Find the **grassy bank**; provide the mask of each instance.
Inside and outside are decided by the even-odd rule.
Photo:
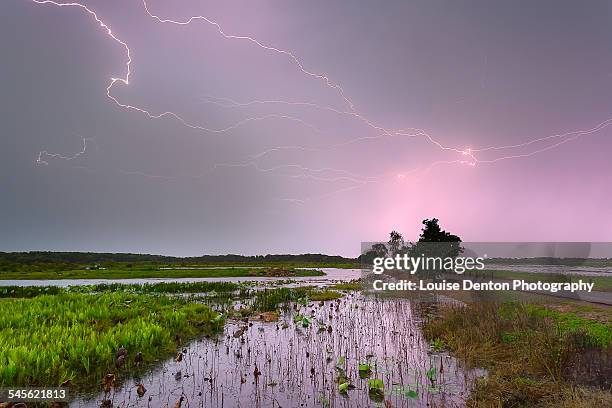
[[[577,407],[610,406],[612,399],[610,392],[610,365],[612,338],[612,326],[609,322],[610,309],[599,309],[598,318],[590,318],[576,311],[552,310],[540,305],[513,303],[476,303],[463,307],[446,307],[434,313],[424,327],[424,334],[438,349],[446,348],[470,367],[479,367],[488,369],[488,376],[477,382],[468,403],[468,407]]]
[[[209,307],[180,298],[107,292],[100,294],[63,293],[55,295],[43,295],[32,298],[0,299],[0,386],[17,385],[56,386],[68,379],[77,387],[96,383],[107,373],[112,372],[117,374],[130,372],[137,364],[135,360],[137,351],[142,353],[144,366],[175,351],[181,341],[195,336],[212,333],[224,324]],[[127,348],[127,354],[120,363],[115,354],[122,347]]]
[[[133,279],[156,278],[205,278],[228,277],[296,277],[319,276],[326,275],[320,270],[307,270],[287,268],[250,268],[228,267],[221,269],[164,269],[154,268],[138,269],[134,268],[114,269],[97,269],[89,270],[83,269],[52,271],[45,270],[41,271],[0,272],[0,280],[44,280],[67,279]]]
[[[516,279],[521,279],[527,281],[558,282],[576,282],[579,280],[586,282],[594,283],[594,291],[612,292],[612,277],[579,275],[572,275],[556,273],[535,273],[499,270],[486,270],[482,271],[471,272],[465,276],[473,276],[489,278],[498,278],[511,280]]]
[[[612,259],[608,258],[566,258],[544,257],[534,257],[532,258],[488,258],[487,263],[514,265],[552,265],[575,266],[579,267],[583,266],[590,267],[608,267],[612,266]]]
[[[348,282],[344,282],[331,285],[327,288],[338,290],[353,291],[357,291],[362,290],[366,286],[364,282],[360,279],[358,279]]]
[[[30,298],[35,296],[74,293],[124,292],[125,293],[145,294],[166,293],[187,293],[232,292],[242,288],[241,284],[230,282],[187,282],[183,283],[173,282],[164,282],[140,284],[124,284],[118,283],[85,285],[65,287],[51,286],[0,286],[0,298]]]

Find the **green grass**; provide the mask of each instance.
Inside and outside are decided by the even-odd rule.
[[[595,284],[593,291],[599,291],[612,292],[612,277],[598,276],[573,275],[554,273],[535,273],[500,270],[485,270],[483,271],[479,271],[467,276],[475,276],[490,277],[506,279],[521,279],[527,281],[558,282],[576,282],[580,279],[587,282],[591,282]]]
[[[313,301],[325,301],[338,299],[344,296],[340,293],[336,291],[332,290],[315,290],[317,291],[313,291],[309,292],[309,299]]]
[[[294,302],[301,304],[306,304],[311,301],[322,301],[333,300],[343,297],[341,293],[330,290],[323,290],[310,286],[306,287],[289,288],[283,287],[260,290],[256,291],[252,294],[254,298],[252,306],[253,310],[261,312],[272,311],[278,311],[281,307],[286,307],[289,303]]]
[[[68,290],[65,288],[54,286],[2,286],[0,289],[0,298],[29,298],[42,295],[52,295],[57,294],[64,293]]]
[[[612,394],[605,390],[598,391],[589,387],[595,384],[607,384],[605,376],[606,355],[610,354],[612,325],[570,313],[561,312],[538,305],[523,303],[496,303],[480,302],[461,307],[444,307],[436,313],[430,315],[424,326],[424,334],[429,341],[448,349],[469,367],[480,367],[488,369],[488,377],[478,380],[467,403],[467,407],[578,407],[605,406],[612,403]],[[596,354],[603,357],[590,357]]]
[[[254,292],[253,309],[262,312],[278,310],[280,307],[285,306],[291,302],[301,299],[307,299],[308,292],[308,288],[290,288],[281,287],[277,288],[266,289]]]
[[[218,315],[207,306],[178,297],[155,296],[124,293],[85,294],[67,293],[54,295],[43,295],[30,298],[0,300],[0,386],[56,386],[70,378],[75,386],[96,384],[106,372],[128,373],[134,368],[133,360],[136,352],[142,352],[145,363],[150,363],[175,351],[178,345],[176,340],[212,333],[222,325],[224,321],[210,322]],[[120,370],[115,369],[115,354],[120,347],[125,347],[128,351],[125,367]]]
[[[84,293],[91,292],[106,292],[110,291],[115,292],[123,291],[124,292],[147,293],[197,293],[220,292],[232,292],[240,289],[243,285],[233,282],[210,282],[204,281],[202,282],[163,282],[139,284],[124,284],[118,283],[89,285],[83,286],[75,286],[70,288],[70,290]]]
[[[612,259],[608,258],[562,258],[540,257],[533,258],[522,258],[518,259],[514,258],[487,258],[488,263],[517,265],[553,265],[576,266],[601,267],[607,267],[612,266]]]
[[[580,332],[585,336],[584,340],[586,341],[587,345],[596,347],[607,348],[612,347],[612,325],[587,318],[578,316],[575,312],[561,312],[556,310],[552,310],[543,306],[537,305],[526,305],[527,309],[530,314],[537,318],[544,318],[552,320],[555,324],[561,336],[567,333],[573,333]]]
[[[85,285],[67,287],[47,286],[12,286],[0,287],[0,298],[27,298],[44,295],[71,293],[81,293],[118,292],[147,294],[160,293],[205,293],[216,292],[223,293],[236,291],[244,287],[244,285],[232,282],[160,282],[156,283],[134,284],[122,284],[118,283]]]
[[[325,275],[322,271],[316,270],[306,270],[287,268],[238,268],[229,267],[221,269],[179,269],[163,270],[151,268],[143,269],[130,268],[120,269],[92,270],[79,269],[75,270],[49,271],[14,272],[0,272],[0,280],[43,280],[66,279],[123,279],[166,278],[198,278],[221,277],[289,277],[321,276]]]
[[[364,285],[364,284],[361,280],[357,279],[349,282],[345,282],[332,285],[328,286],[328,288],[338,290],[353,291],[357,291],[363,289]]]
[[[185,267],[186,266],[209,267],[221,267],[225,268],[234,267],[238,268],[250,266],[254,267],[277,268],[293,269],[298,268],[328,268],[351,269],[357,269],[361,268],[361,263],[343,263],[321,262],[310,262],[312,263],[304,262],[245,262],[243,263],[210,263],[188,264],[173,264],[163,265],[168,267],[177,266]]]

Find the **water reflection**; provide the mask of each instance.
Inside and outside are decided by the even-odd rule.
[[[109,399],[115,407],[173,407],[183,396],[182,407],[355,407],[386,406],[399,407],[464,406],[470,383],[478,373],[465,371],[448,355],[431,351],[418,326],[419,320],[414,304],[404,299],[379,299],[355,293],[340,300],[297,305],[284,312],[276,322],[250,321],[228,321],[222,336],[216,339],[203,339],[192,343],[183,350],[179,361],[175,358],[164,362],[143,378],[131,380],[108,394],[101,393],[93,398],[74,401],[72,407],[99,407],[103,400]],[[367,391],[369,379],[383,380],[384,397],[377,398]],[[345,395],[339,391],[339,381],[351,383]],[[142,384],[147,390],[142,399],[137,396],[137,384]],[[359,363],[366,364],[369,369],[359,375]]]
[[[212,282],[250,282],[259,281],[264,282],[285,281],[289,279],[301,282],[307,282],[314,285],[326,283],[330,283],[330,281],[350,281],[361,277],[361,269],[325,268],[315,268],[326,273],[326,276],[288,277],[223,277],[199,278],[150,278],[128,279],[68,279],[46,280],[0,280],[0,286],[57,286],[61,287],[90,285],[97,284],[109,284],[113,283],[134,284],[156,283],[163,282],[201,282],[205,281]]]

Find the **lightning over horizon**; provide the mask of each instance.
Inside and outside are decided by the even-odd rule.
[[[522,406],[586,407],[612,405],[607,329],[612,293],[612,0],[537,0],[0,0],[0,304],[0,408],[39,406],[93,408],[360,407],[401,408],[496,406],[510,400]],[[461,351],[463,344],[487,358],[474,365]]]
[[[612,67],[603,2],[581,7],[566,2],[523,8],[477,0],[471,5],[421,0],[326,2],[231,1],[187,0],[179,1],[9,0],[2,3],[2,16],[11,17],[1,27],[4,50],[2,111],[4,163],[0,163],[9,200],[0,205],[24,225],[49,225],[55,220],[85,231],[87,225],[122,229],[132,226],[159,228],[166,222],[183,223],[197,235],[198,226],[214,231],[267,230],[284,223],[311,241],[331,232],[324,226],[335,225],[345,234],[360,236],[361,232],[393,229],[393,223],[434,216],[456,220],[479,237],[494,239],[493,232],[470,223],[484,213],[489,224],[505,223],[519,240],[529,217],[521,217],[522,208],[548,209],[563,188],[570,194],[565,210],[577,215],[574,209],[603,216],[609,191],[600,182],[609,170],[605,157],[610,148],[612,99],[608,84]],[[548,239],[560,214],[541,210],[532,239]],[[282,249],[288,240],[274,234],[275,246]],[[567,231],[583,228],[578,220]]]
[[[218,22],[201,15],[192,16],[184,20],[175,20],[162,17],[152,12],[146,0],[142,0],[143,9],[149,17],[160,23],[170,24],[182,26],[201,21],[214,26],[224,39],[247,41],[265,50],[283,55],[289,58],[301,72],[308,76],[324,81],[325,85],[337,91],[349,108],[345,111],[311,102],[275,100],[256,100],[240,103],[229,98],[207,97],[203,101],[227,108],[234,108],[258,105],[274,104],[307,107],[328,111],[341,115],[347,115],[357,119],[377,133],[372,136],[365,136],[319,148],[303,146],[277,146],[253,155],[252,158],[260,158],[272,151],[292,149],[313,150],[340,148],[353,143],[385,137],[424,137],[432,144],[442,151],[449,151],[466,157],[468,160],[445,161],[444,163],[467,164],[471,166],[494,163],[504,160],[528,157],[554,148],[583,136],[597,132],[611,124],[612,118],[590,129],[574,131],[532,139],[518,144],[480,148],[467,147],[462,149],[443,145],[425,131],[416,129],[411,132],[388,129],[376,124],[355,110],[355,102],[348,98],[344,89],[325,74],[312,72],[306,69],[298,57],[292,52],[268,45],[250,36],[227,34]],[[90,15],[111,39],[123,47],[126,54],[126,71],[123,76],[111,77],[105,94],[119,107],[141,113],[151,119],[172,118],[189,128],[210,133],[225,133],[252,122],[270,119],[283,119],[298,122],[319,132],[316,127],[300,118],[280,113],[274,113],[256,117],[248,117],[224,128],[213,128],[189,122],[175,112],[167,111],[160,113],[152,113],[146,109],[119,101],[111,92],[116,83],[120,83],[126,86],[130,83],[132,56],[129,46],[113,32],[109,25],[100,18],[96,12],[80,2],[59,2],[52,0],[30,0],[41,5],[51,5],[59,7],[77,7]],[[530,152],[501,156],[490,159],[479,159],[475,154],[485,152],[524,148],[537,143],[545,142],[552,139],[561,139],[555,143]],[[246,165],[267,173],[270,169],[265,171],[251,161]],[[49,157],[64,159],[63,155],[58,154]],[[232,165],[219,163],[214,168]],[[289,164],[288,167],[301,167],[296,164]],[[41,160],[39,155],[37,163],[48,163]],[[287,168],[283,166],[276,166],[272,169]],[[244,163],[233,165],[245,166]]]

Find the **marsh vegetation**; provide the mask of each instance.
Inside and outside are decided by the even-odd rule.
[[[326,290],[276,288],[258,292],[248,301],[241,299],[228,311],[223,334],[211,339],[196,340],[181,351],[181,358],[168,359],[146,375],[138,376],[107,393],[103,392],[93,398],[84,397],[74,402],[75,406],[95,407],[104,397],[121,406],[171,406],[182,397],[191,405],[208,407],[241,406],[367,407],[374,406],[462,406],[472,381],[481,371],[466,371],[447,353],[437,352],[423,336],[419,326],[421,319],[415,305],[401,299],[380,299],[355,292],[342,293]],[[145,398],[138,398],[137,389],[140,383],[148,390]],[[313,300],[319,293],[327,300]]]
[[[429,316],[424,328],[425,336],[440,349],[448,349],[469,367],[480,367],[488,369],[488,376],[478,380],[467,403],[471,407],[587,407],[612,405],[611,383],[612,375],[612,327],[610,323],[610,311],[608,307],[576,305],[571,303],[546,306],[526,303],[503,303],[477,302],[464,307],[437,307]]]
[[[150,364],[174,351],[181,342],[197,335],[210,334],[222,327],[223,321],[218,319],[218,314],[205,305],[178,298],[106,292],[99,294],[61,293],[52,295],[44,294],[37,297],[2,299],[0,310],[0,385],[60,386],[64,381],[85,389],[109,372],[121,372],[146,363]],[[139,352],[140,365],[135,359]],[[118,354],[122,349],[127,351],[123,354]]]
[[[325,273],[317,269],[307,269],[283,267],[219,267],[190,265],[181,267],[161,267],[145,266],[133,267],[119,266],[89,269],[82,268],[74,269],[44,270],[30,269],[18,271],[6,271],[0,272],[0,279],[5,280],[17,279],[38,280],[81,279],[140,279],[163,278],[167,279],[188,278],[214,278],[247,277],[259,278],[274,277],[301,277],[324,276]]]
[[[82,407],[116,406],[127,407],[186,406],[337,407],[458,407],[605,406],[610,403],[610,346],[612,341],[609,308],[574,304],[538,305],[523,303],[453,302],[441,295],[426,303],[391,295],[367,293],[364,281],[328,282],[322,287],[289,278],[274,281],[232,282],[161,282],[137,284],[106,283],[67,287],[0,287],[0,385],[69,385],[74,399],[69,406]]]
[[[0,311],[0,385],[69,385],[76,398],[70,406],[171,406],[183,398],[183,406],[237,406],[255,400],[259,406],[367,406],[390,403],[394,406],[461,405],[473,378],[447,354],[436,352],[422,335],[419,315],[411,302],[400,299],[380,299],[355,291],[359,281],[327,288],[308,286],[287,287],[282,284],[263,286],[222,282],[199,282],[190,284],[116,285],[92,285],[81,287],[3,288]]]

